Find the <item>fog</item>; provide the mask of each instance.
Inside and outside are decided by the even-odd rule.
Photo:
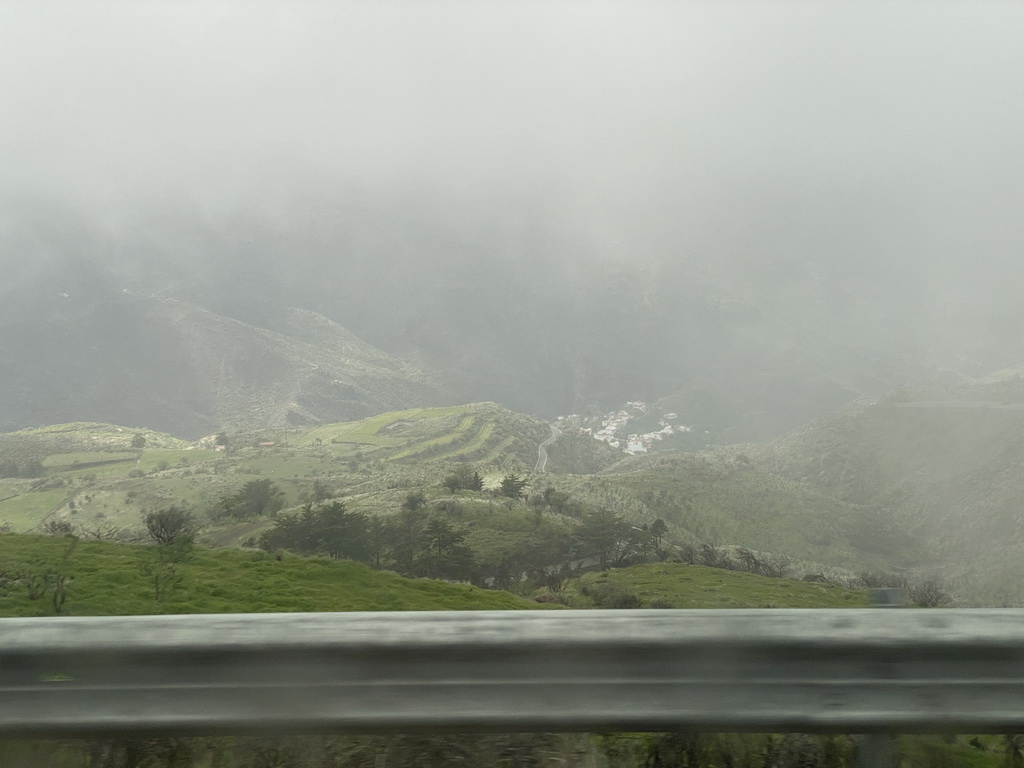
[[[516,190],[535,199],[567,225],[592,235],[620,234],[647,250],[668,237],[715,241],[704,227],[754,207],[748,227],[767,239],[800,223],[792,209],[831,197],[845,209],[846,219],[824,224],[844,241],[864,229],[914,232],[919,250],[948,249],[948,238],[1005,247],[1018,235],[1008,214],[1021,202],[1024,55],[1019,44],[1024,18],[1020,4],[866,3],[358,3],[8,3],[0,11],[0,50],[4,118],[0,132],[6,191],[64,195],[120,208],[144,195],[187,195],[225,207],[275,199],[316,184],[368,183],[476,196]]]
[[[619,326],[652,335],[647,352],[692,330],[698,314],[674,315],[649,299],[660,288],[685,292],[691,307],[703,300],[750,308],[741,345],[729,319],[699,326],[700,346],[679,351],[716,381],[764,371],[754,356],[823,347],[883,350],[895,368],[866,388],[882,389],[951,365],[973,375],[1019,361],[1021,208],[1024,203],[1024,10],[1019,3],[474,2],[163,2],[157,3],[8,2],[0,6],[0,140],[4,282],[10,292],[55,258],[54,275],[67,275],[69,259],[116,270],[109,290],[144,284],[149,296],[185,298],[246,321],[268,324],[267,304],[304,305],[344,324],[391,353],[407,355],[443,346],[433,364],[466,368],[474,346],[465,339],[410,341],[410,326],[426,337],[493,312],[493,343],[504,316],[485,299],[466,310],[467,296],[504,280],[524,314],[548,313],[516,341],[518,369],[541,342],[550,346],[517,392],[488,393],[486,381],[461,393],[549,414],[585,403],[598,406],[632,391],[654,399],[686,386],[677,373],[566,395],[565,372],[551,368],[574,349],[572,323],[589,331],[603,301]],[[612,264],[633,270],[628,297],[607,298]],[[384,289],[396,298],[386,319],[367,308],[367,296]],[[545,375],[562,394],[525,397]],[[647,306],[645,316],[623,320],[618,313],[626,302]],[[820,409],[863,392],[847,382]]]

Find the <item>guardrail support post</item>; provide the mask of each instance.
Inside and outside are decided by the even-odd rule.
[[[895,768],[896,762],[896,748],[895,737],[891,734],[862,736],[859,742],[859,761],[860,768]],[[909,600],[905,590],[898,588],[880,588],[871,590],[872,603],[877,608],[904,608],[908,606]]]

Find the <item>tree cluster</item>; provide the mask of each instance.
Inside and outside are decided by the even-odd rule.
[[[329,504],[306,503],[299,513],[278,517],[274,527],[263,534],[260,541],[261,548],[268,550],[285,549],[308,555],[326,555],[336,559],[349,559],[366,562],[368,558],[369,548],[370,521],[364,513],[348,511],[343,502],[336,501]]]
[[[525,495],[525,491],[530,482],[526,478],[521,477],[515,473],[508,473],[501,480],[498,491],[500,495],[514,499],[520,499]]]
[[[441,485],[454,493],[460,490],[479,491],[483,491],[483,479],[479,472],[475,470],[469,465],[461,465],[443,479]]]
[[[943,580],[935,576],[925,576],[915,580],[904,574],[865,571],[851,581],[853,586],[870,589],[891,588],[900,589],[904,591],[912,604],[921,607],[941,607],[953,603],[953,598],[949,593]]]
[[[548,489],[543,497],[537,497],[541,506],[576,512],[578,520],[567,526],[566,521],[545,521],[539,507],[533,530],[511,542],[500,558],[485,562],[466,544],[462,533],[453,526],[440,502],[432,511],[422,490],[409,492],[397,516],[369,520],[367,535],[368,548],[364,557],[352,556],[378,568],[390,568],[404,575],[471,580],[483,586],[511,588],[524,583],[560,590],[567,580],[588,569],[618,567],[665,557],[664,538],[667,528],[660,518],[652,524],[634,525],[618,514],[603,509],[593,510],[573,501],[569,494]],[[266,547],[278,546],[308,553],[317,551],[312,545],[298,543],[296,539],[274,539],[269,533],[263,542]],[[503,480],[509,498],[525,493],[526,480],[510,472]],[[460,466],[457,477],[466,481],[479,474]],[[284,530],[288,523],[279,523],[277,529]]]
[[[477,571],[473,553],[465,543],[463,535],[444,518],[430,513],[426,508],[425,498],[420,491],[409,494],[399,513],[391,518],[370,517],[361,512],[349,511],[341,501],[317,505],[308,502],[299,513],[278,518],[273,528],[261,535],[260,547],[267,550],[285,549],[308,555],[324,555],[363,562],[375,568],[388,568],[407,576],[457,580],[471,580]]]
[[[597,565],[600,570],[627,565],[652,551],[654,543],[654,537],[647,525],[639,526],[632,525],[619,515],[607,510],[599,509],[585,513],[575,533],[578,558],[597,559]]]
[[[525,580],[535,586],[559,591],[568,579],[575,577],[585,570],[601,570],[663,558],[662,540],[665,532],[664,522],[659,520],[652,525],[633,525],[622,516],[607,510],[586,510],[571,527],[539,518],[533,531],[520,539],[500,562],[481,566],[481,583],[498,588],[511,588]]]
[[[237,493],[222,498],[211,514],[214,519],[227,519],[246,520],[264,516],[273,516],[284,507],[284,493],[271,479],[250,480]]]
[[[38,478],[44,476],[45,468],[41,461],[37,458],[34,458],[19,462],[9,459],[0,461],[0,477],[7,478]]]

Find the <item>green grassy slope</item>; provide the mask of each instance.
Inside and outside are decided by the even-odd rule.
[[[670,608],[828,608],[867,607],[869,602],[867,593],[823,584],[771,578],[748,573],[677,563],[657,563],[640,565],[598,573],[590,573],[568,583],[566,591],[573,607],[598,607],[623,595],[631,595],[640,600],[640,606]]]
[[[666,453],[628,459],[593,477],[553,478],[553,484],[596,506],[605,506],[640,522],[662,517],[679,538],[693,542],[740,546],[781,553],[814,563],[857,569],[915,565],[928,559],[926,550],[906,532],[883,517],[879,509],[840,500],[798,481],[764,470],[746,458],[719,453],[689,454]],[[875,535],[884,529],[886,536]]]
[[[31,459],[41,462],[41,478],[0,478],[0,521],[18,533],[32,530],[47,519],[61,518],[83,529],[112,528],[139,529],[142,511],[181,503],[202,513],[252,479],[271,479],[283,490],[287,507],[299,505],[317,481],[328,486],[338,496],[362,500],[363,506],[393,512],[391,489],[436,485],[454,462],[476,461],[484,474],[513,469],[523,471],[536,461],[537,444],[548,434],[546,424],[488,402],[456,407],[410,409],[384,413],[364,420],[319,426],[312,429],[231,434],[229,452],[216,452],[208,440],[192,445],[160,433],[100,424],[72,424],[0,435],[0,461],[6,455],[22,464]],[[146,437],[146,448],[130,449],[131,437],[140,432]],[[232,541],[218,536],[219,544]]]
[[[0,461],[9,460],[19,462],[32,458],[42,459],[50,455],[79,453],[84,454],[70,459],[82,461],[108,459],[107,452],[130,451],[132,438],[138,433],[145,437],[147,446],[151,448],[179,449],[187,447],[188,443],[165,433],[150,430],[104,423],[79,422],[26,429],[0,434]]]
[[[70,556],[68,570],[73,579],[64,611],[66,615],[128,615],[162,613],[282,612],[329,611],[534,609],[542,606],[507,593],[424,579],[406,579],[389,572],[377,572],[356,563],[318,558],[305,559],[286,555],[281,560],[265,553],[239,550],[197,550],[190,561],[178,566],[180,581],[161,602],[156,600],[151,579],[142,568],[154,554],[153,548],[111,543],[79,541]],[[70,540],[53,537],[8,535],[0,537],[0,561],[5,574],[40,573],[56,567]],[[7,582],[0,596],[0,616],[53,615],[48,598],[30,600],[25,585]]]
[[[71,579],[65,615],[124,615],[182,613],[391,610],[531,609],[540,607],[538,603],[503,592],[425,579],[409,579],[349,562],[238,550],[196,550],[190,560],[178,566],[178,583],[157,601],[152,580],[145,567],[157,553],[154,548],[112,543],[79,541],[70,552],[67,569]],[[712,608],[793,608],[866,607],[866,593],[835,587],[677,563],[659,563],[588,574],[569,582],[564,593],[574,607],[602,607],[601,595],[628,593],[640,599],[637,607]],[[25,583],[11,578],[56,570],[71,540],[56,537],[0,535],[0,556],[6,580],[0,593],[0,616],[53,615],[49,595],[30,600]]]

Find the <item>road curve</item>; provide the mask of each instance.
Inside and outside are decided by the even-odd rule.
[[[538,445],[538,460],[533,471],[540,473],[545,472],[546,464],[548,458],[547,447],[553,443],[562,433],[555,425],[549,425],[551,432],[550,437]]]

